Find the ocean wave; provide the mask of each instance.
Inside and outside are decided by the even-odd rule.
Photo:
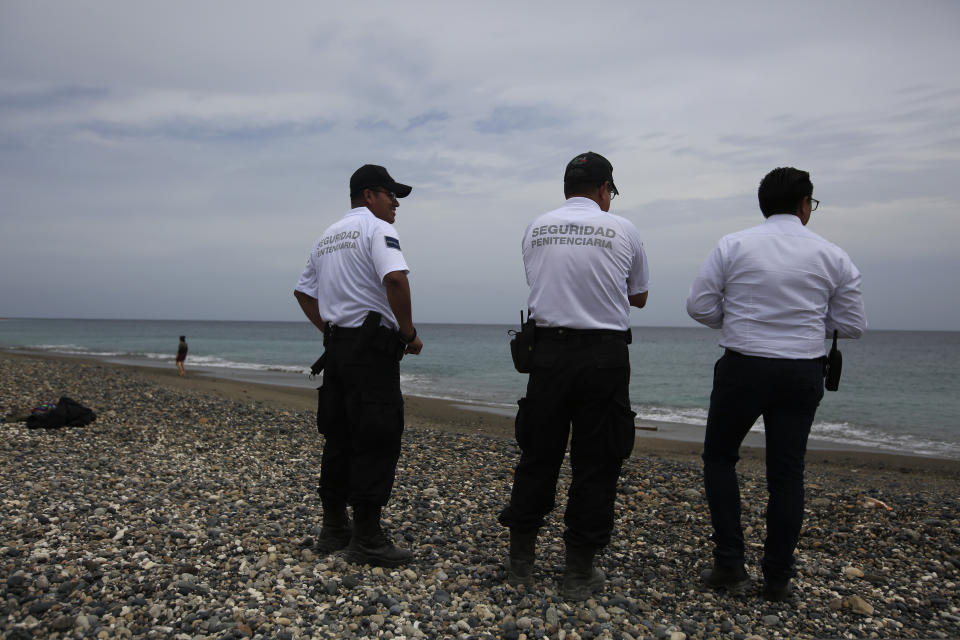
[[[146,358],[151,360],[166,361],[173,361],[175,356],[170,354],[164,353],[152,353],[146,352],[148,353],[126,354],[129,355],[133,355]]]
[[[474,405],[515,411],[517,407],[517,402],[507,403],[473,398],[466,395],[456,395],[448,393],[439,393],[420,390],[415,390],[410,394],[419,397],[450,402],[467,405]]]
[[[810,438],[820,441],[834,443],[838,445],[860,447],[885,452],[922,456],[930,456],[955,459],[960,459],[960,445],[910,434],[891,434],[880,429],[835,422],[817,421],[811,426]],[[754,433],[765,433],[765,425],[761,416],[750,430]],[[706,424],[705,416],[702,424]]]
[[[114,351],[96,349],[73,344],[33,344],[22,347],[17,347],[13,350],[43,352],[118,360],[125,360],[129,362],[146,361],[158,363],[166,362],[173,363],[176,354],[149,352]],[[189,354],[188,365],[199,367],[210,367],[251,371],[294,373],[300,374],[309,372],[308,367],[276,364],[237,361],[215,356]]]
[[[448,392],[438,392],[419,389],[414,390],[404,389],[411,394],[419,397],[465,404],[469,405],[474,404],[484,406],[500,408],[507,408],[515,410],[517,406],[517,402],[507,403],[483,399],[472,397],[472,394],[459,394]],[[401,380],[401,386],[404,386]]]
[[[891,452],[913,455],[945,457],[960,460],[960,445],[909,434],[892,434],[869,428],[851,425],[847,423],[815,422],[811,430],[811,438],[842,444],[859,446]]]
[[[699,408],[687,408],[652,406],[646,405],[632,408],[636,411],[638,419],[644,420],[706,426],[707,409]]]
[[[842,423],[820,421],[814,423],[811,429],[810,437],[817,440],[835,443],[839,445],[862,447],[887,452],[911,455],[943,457],[960,460],[960,444],[947,442],[910,434],[890,434],[879,429]],[[706,426],[707,409],[651,406],[634,407],[640,420],[645,420]],[[755,433],[764,433],[765,426],[762,416],[750,430]]]
[[[451,385],[448,381],[439,381],[433,376],[415,373],[405,373],[401,371],[400,380],[403,391],[412,395],[434,399],[466,403],[478,403],[483,405],[492,406],[516,407],[516,400],[509,402],[503,402],[503,393],[498,391],[475,386],[460,387]],[[516,393],[518,398],[523,395],[522,389]]]
[[[125,352],[96,350],[79,345],[69,344],[39,344],[35,345],[29,345],[22,347],[15,347],[14,350],[33,351],[37,351],[71,355],[78,355],[94,357],[112,357],[134,355]]]
[[[309,367],[285,365],[256,363],[236,361],[222,358],[215,356],[190,356],[188,360],[188,364],[195,366],[211,367],[252,371],[292,373],[302,374],[309,373]],[[173,356],[168,356],[168,360],[173,360]]]

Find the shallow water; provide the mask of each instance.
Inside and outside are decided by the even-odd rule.
[[[826,392],[811,434],[819,440],[899,452],[960,459],[960,396],[956,392],[960,378],[960,332],[869,331],[860,341],[841,341],[845,364],[839,393]],[[186,335],[190,348],[186,366],[206,368],[220,376],[308,387],[304,374],[322,349],[319,333],[307,322],[255,322],[11,319],[0,321],[0,347],[57,353],[68,353],[111,360],[172,367],[179,335]],[[421,356],[405,358],[401,367],[403,391],[411,394],[484,403],[510,410],[524,393],[525,377],[514,371],[509,356],[507,326],[483,325],[420,324],[417,328],[426,345]],[[696,328],[639,328],[633,328],[631,400],[641,419],[704,426],[709,398],[713,363],[721,354],[718,332]]]

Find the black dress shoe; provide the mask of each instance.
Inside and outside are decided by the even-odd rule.
[[[782,582],[774,582],[768,581],[764,583],[763,594],[764,599],[773,602],[781,602],[789,600],[794,596],[794,589],[789,580]]]
[[[740,593],[744,591],[749,584],[750,578],[743,566],[733,567],[734,568],[716,566],[710,569],[706,569],[701,573],[701,577],[705,585],[713,589],[723,589],[733,593]]]

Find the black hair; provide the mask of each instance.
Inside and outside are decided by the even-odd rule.
[[[813,188],[809,172],[790,167],[780,167],[771,171],[764,177],[759,186],[758,193],[759,205],[764,217],[784,213],[795,214],[805,197],[812,196]]]
[[[591,193],[610,179],[607,178],[593,180],[587,179],[574,182],[564,181],[564,196],[568,199],[572,197]]]
[[[182,341],[186,340],[185,339],[185,336],[182,335],[178,338]]]
[[[377,191],[377,189],[382,189],[382,187],[372,186],[362,187],[357,193],[351,192],[350,196],[351,202],[351,207],[356,208],[366,206],[366,201],[363,193],[367,190]]]

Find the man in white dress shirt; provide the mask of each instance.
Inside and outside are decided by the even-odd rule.
[[[812,211],[818,206],[808,172],[792,168],[776,168],[764,177],[758,189],[759,206],[766,219],[761,225],[725,236],[710,254],[693,283],[687,302],[687,313],[698,322],[721,331],[720,345],[726,352],[716,363],[703,452],[705,489],[713,526],[714,566],[701,574],[707,586],[741,593],[750,581],[744,565],[744,543],[740,519],[740,495],[735,467],[743,439],[761,414],[764,418],[768,493],[767,531],[762,562],[765,598],[776,602],[791,597],[794,554],[802,523],[804,503],[803,473],[807,440],[824,388],[825,338],[837,333],[842,338],[859,338],[866,327],[859,271],[844,251],[806,228]]]

